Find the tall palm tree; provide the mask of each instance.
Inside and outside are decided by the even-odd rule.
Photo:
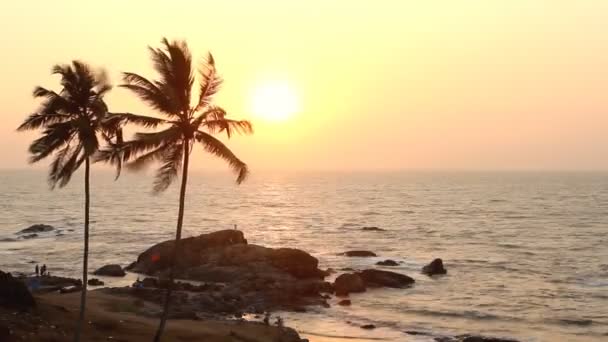
[[[80,341],[86,304],[89,243],[89,221],[90,193],[89,184],[91,159],[99,150],[101,136],[107,140],[117,137],[117,126],[106,121],[108,112],[103,97],[112,88],[104,71],[95,71],[88,64],[75,60],[71,64],[57,65],[52,68],[52,73],[60,75],[62,88],[59,93],[37,86],[33,93],[33,97],[43,99],[39,110],[27,117],[17,130],[22,131],[42,129],[42,136],[33,141],[29,148],[31,154],[30,163],[36,163],[52,155],[54,158],[50,165],[48,181],[52,189],[67,185],[75,171],[84,163],[84,190],[85,194],[84,213],[84,245],[80,313],[74,336],[74,341]]]
[[[150,48],[153,65],[159,76],[158,80],[151,81],[135,73],[123,73],[123,79],[125,83],[120,86],[130,90],[143,101],[161,114],[164,118],[143,116],[132,114],[114,114],[124,123],[134,123],[150,128],[165,126],[162,130],[151,133],[136,133],[133,140],[124,143],[122,147],[107,149],[99,156],[106,161],[118,165],[124,161],[128,161],[127,168],[139,170],[155,161],[161,161],[155,177],[154,192],[162,192],[176,179],[181,168],[181,183],[176,233],[170,260],[169,281],[160,322],[154,341],[159,342],[167,320],[173,286],[175,264],[181,239],[190,152],[197,143],[206,151],[226,161],[237,175],[236,182],[240,184],[248,175],[248,167],[233,152],[212,134],[223,132],[229,137],[234,133],[249,134],[253,132],[251,123],[247,121],[228,119],[225,110],[211,104],[213,96],[219,91],[222,81],[216,71],[214,58],[209,54],[199,70],[199,85],[198,96],[192,101],[194,81],[191,54],[185,42],[162,39],[163,48]]]

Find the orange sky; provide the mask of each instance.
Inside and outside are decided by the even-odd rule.
[[[203,1],[4,1],[0,7],[2,57],[0,65],[0,168],[26,168],[26,147],[34,135],[17,133],[14,128],[37,106],[30,93],[36,84],[57,88],[57,80],[49,75],[50,66],[77,58],[108,69],[115,84],[120,83],[119,71],[131,71],[153,77],[146,46],[157,45],[162,37],[187,39],[196,57],[211,49],[226,83],[217,102],[236,117],[252,118],[257,129],[255,136],[235,139],[228,144],[255,170],[276,169],[604,169],[608,167],[608,0],[444,0],[396,0],[218,1],[206,6]],[[284,122],[267,122],[252,114],[252,92],[265,83],[278,81],[289,85],[300,101],[299,113]],[[107,99],[112,111],[151,112],[123,89],[115,89]],[[194,158],[194,168],[216,168],[222,166],[199,151]]]

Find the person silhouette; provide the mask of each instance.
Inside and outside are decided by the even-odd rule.
[[[46,264],[42,264],[44,265],[40,268],[40,274],[41,276],[45,276],[47,268]]]
[[[39,266],[37,263],[35,267],[35,272],[37,278],[39,275]]]

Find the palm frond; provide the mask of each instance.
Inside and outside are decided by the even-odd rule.
[[[198,130],[195,135],[195,139],[202,144],[204,149],[208,152],[226,161],[235,173],[237,176],[236,182],[239,184],[243,182],[247,178],[249,171],[247,165],[243,162],[226,146],[219,140],[207,133]]]
[[[82,144],[71,148],[68,144],[61,152],[56,155],[55,160],[51,163],[48,181],[53,189],[58,183],[60,188],[68,184],[73,174],[80,166],[87,156],[84,152]]]
[[[17,131],[24,131],[37,129],[41,127],[46,126],[51,124],[65,122],[66,120],[70,120],[70,116],[65,114],[51,113],[46,114],[40,113],[34,113],[29,116],[26,119],[17,129]]]
[[[163,144],[152,150],[138,156],[126,165],[130,170],[137,171],[141,170],[146,167],[151,163],[162,159],[163,155],[167,149],[175,144],[169,143],[171,144]]]
[[[173,113],[186,113],[190,106],[190,97],[193,80],[191,68],[191,55],[186,43],[182,41],[177,41],[169,42],[166,38],[162,38],[162,43],[165,49],[149,47],[154,68],[160,74],[160,80],[154,84],[175,101],[178,110]]]
[[[216,71],[215,62],[213,57],[211,53],[209,53],[207,59],[202,65],[199,70],[200,78],[199,98],[197,106],[197,111],[207,106],[211,103],[213,97],[219,90],[223,81]]]
[[[162,164],[159,168],[156,173],[153,190],[156,194],[167,189],[172,182],[178,177],[178,173],[182,166],[183,154],[183,143],[178,143],[170,146],[170,147],[163,151],[161,158]]]
[[[44,131],[41,137],[33,141],[29,148],[29,151],[32,155],[30,159],[31,164],[37,162],[45,158],[64,145],[68,145],[77,133],[74,122],[72,120],[67,122],[55,123],[48,126]]]
[[[169,144],[178,140],[182,137],[180,129],[174,125],[164,130],[158,132],[148,133],[136,133],[133,140],[125,143],[126,147],[125,148],[128,152],[130,156],[135,156],[141,153],[144,153],[150,150],[158,147],[163,144]]]
[[[224,109],[216,106],[211,106],[191,123],[197,130],[201,127],[206,127],[208,131],[212,133],[225,132],[229,139],[234,133],[243,134],[253,134],[253,127],[250,121],[244,120],[238,120],[226,119],[226,113]]]
[[[123,73],[123,81],[126,83],[119,86],[131,90],[137,96],[151,107],[167,115],[172,116],[179,112],[177,103],[171,100],[156,84],[137,74],[125,72],[127,73]]]
[[[159,125],[168,123],[168,121],[164,119],[129,113],[108,113],[105,118],[102,124],[103,127],[112,127],[123,126],[127,124],[133,124],[142,126],[146,128],[155,128]]]

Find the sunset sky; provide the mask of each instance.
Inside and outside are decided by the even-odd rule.
[[[0,68],[0,168],[27,168],[27,146],[36,133],[16,133],[18,124],[38,106],[31,93],[35,85],[58,89],[58,78],[49,75],[51,65],[79,59],[108,70],[115,85],[120,83],[120,71],[130,71],[154,77],[146,46],[158,46],[162,37],[187,40],[196,59],[211,51],[226,82],[216,101],[235,117],[253,120],[256,135],[234,139],[227,144],[255,170],[279,169],[302,170],[432,169],[608,169],[608,0],[424,0],[333,0],[286,1],[282,0],[229,1],[127,1],[121,0],[89,1],[22,1],[4,1],[0,6],[0,22],[2,53]],[[112,111],[149,114],[153,113],[124,89],[115,88],[106,99]],[[286,117],[264,116],[259,112],[277,92],[291,112]],[[198,150],[194,158],[194,169],[225,167]]]

